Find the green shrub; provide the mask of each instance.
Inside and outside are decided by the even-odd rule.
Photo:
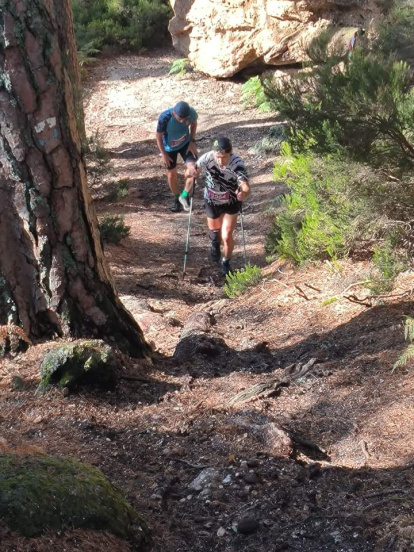
[[[374,269],[370,277],[370,281],[367,286],[373,294],[380,294],[391,290],[393,286],[395,279],[400,273],[408,268],[408,262],[406,254],[399,253],[395,250],[395,246],[388,238],[383,244],[375,246],[372,260]]]
[[[174,61],[172,64],[168,74],[171,75],[183,75],[191,71],[192,69],[191,64],[190,64],[188,59],[186,58],[182,58]]]
[[[350,181],[357,179],[357,166],[332,158],[318,158],[309,154],[293,155],[289,146],[283,142],[282,147],[282,158],[275,163],[274,174],[276,180],[284,180],[290,191],[282,200],[282,210],[275,215],[274,221],[266,243],[267,254],[273,254],[290,259],[299,265],[310,260],[335,259],[346,254],[356,237],[356,228],[363,216],[369,216],[368,208],[361,200],[353,196]]]
[[[242,294],[249,288],[259,283],[262,277],[260,268],[249,263],[247,263],[244,268],[231,273],[226,276],[226,282],[224,287],[226,295],[230,298],[234,298]]]
[[[280,153],[282,141],[286,140],[286,134],[285,125],[280,124],[270,127],[268,134],[263,138],[255,143],[248,153],[258,156],[273,154],[277,154]]]
[[[100,40],[102,45],[108,45],[120,49],[132,49],[138,51],[145,47],[161,44],[168,36],[168,22],[173,13],[167,0],[72,0],[75,33],[79,49],[94,40]]]
[[[380,22],[378,36],[375,46],[385,54],[390,54],[395,53],[399,59],[406,61],[413,66],[414,62],[414,43],[413,39],[414,33],[414,10],[412,5],[405,1],[401,1],[396,3],[389,11],[386,18]]]
[[[262,82],[260,77],[256,76],[249,79],[242,87],[242,101],[246,107],[252,106],[257,107],[259,111],[264,112],[270,111],[271,107],[265,94]]]
[[[399,177],[405,172],[411,173],[414,166],[414,92],[412,86],[412,72],[408,64],[400,59],[407,59],[408,51],[414,52],[413,34],[414,30],[414,16],[412,8],[401,7],[404,3],[398,2],[399,8],[393,8],[381,24],[379,40],[370,44],[360,40],[351,57],[343,53],[339,47],[332,47],[327,30],[315,39],[307,49],[310,60],[304,69],[289,77],[276,80],[268,75],[261,79],[261,91],[271,108],[287,120],[290,132],[289,140],[295,151],[312,150],[322,154],[331,153],[346,155],[375,167],[385,167]]]
[[[112,182],[108,184],[107,188],[108,192],[104,199],[113,202],[119,199],[127,196],[129,188],[129,181],[126,179],[122,179],[117,182]]]
[[[80,67],[82,80],[87,76],[87,67],[97,62],[96,56],[100,53],[101,40],[93,40],[90,42],[85,44],[77,51],[77,55],[78,61]]]
[[[392,372],[397,368],[406,365],[414,356],[414,320],[412,317],[406,316],[404,328],[404,335],[406,340],[410,342],[406,349],[394,364],[393,367]]]
[[[125,224],[123,216],[115,215],[106,215],[101,219],[100,224],[100,228],[101,238],[104,243],[108,243],[119,244],[122,239],[130,235],[130,227]]]
[[[111,172],[112,167],[107,149],[105,148],[105,144],[100,131],[96,131],[95,133],[86,139],[86,143],[84,145],[85,158],[89,184],[92,188],[102,184],[103,177]]]

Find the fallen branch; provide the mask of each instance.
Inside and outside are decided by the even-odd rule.
[[[372,301],[375,300],[403,297],[408,295],[412,295],[414,291],[414,288],[401,293],[395,294],[389,294],[371,295],[360,299],[354,295],[347,296],[343,295],[344,298],[352,302],[364,305],[365,306],[372,307]]]
[[[300,363],[287,366],[284,371],[285,376],[281,378],[276,379],[266,382],[260,382],[247,389],[242,391],[231,398],[222,405],[223,408],[227,408],[257,398],[268,398],[277,395],[282,387],[288,387],[293,382],[305,376],[309,372],[313,365],[317,362],[317,358],[312,358],[305,364]]]
[[[304,282],[304,285],[318,292],[322,292],[320,291],[322,290],[306,282]]]
[[[359,285],[362,285],[367,284],[371,282],[371,280],[364,280],[366,281],[361,281],[350,284],[346,289],[341,292],[341,296],[342,295],[347,292],[347,291],[353,287],[355,287]]]
[[[294,284],[294,287],[298,290],[300,295],[306,300],[309,301],[309,299],[304,292],[299,286],[300,285]]]
[[[365,495],[364,499],[365,498],[373,498],[381,496],[385,496],[389,494],[402,493],[407,492],[403,489],[395,488],[394,489],[390,489],[372,493]]]
[[[179,462],[189,466],[190,467],[196,469],[205,469],[210,467],[212,466],[206,465],[201,465],[190,463],[190,462],[183,459],[171,457],[167,457],[168,460]]]

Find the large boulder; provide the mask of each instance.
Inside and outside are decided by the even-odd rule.
[[[293,64],[304,60],[303,44],[308,42],[323,29],[330,25],[341,27],[363,27],[373,16],[377,8],[374,0],[174,0],[170,0],[174,15],[169,26],[174,46],[183,56],[188,57],[192,64],[197,70],[215,77],[229,77],[250,65],[271,65],[280,66]]]
[[[44,388],[49,385],[54,384],[71,389],[84,385],[96,385],[109,388],[114,387],[121,365],[113,349],[102,340],[80,340],[75,342],[66,344],[60,347],[47,352],[41,364],[40,369],[41,381],[39,387]]]
[[[147,550],[151,540],[148,529],[144,521],[116,488],[114,488],[102,472],[94,467],[74,460],[39,456],[18,456],[10,454],[0,455],[0,518],[12,530],[26,537],[34,537],[48,531],[54,532],[69,529],[88,529],[109,532],[123,539],[128,539],[134,543],[134,550],[142,551]]]

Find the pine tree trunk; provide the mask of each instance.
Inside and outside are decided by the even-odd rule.
[[[79,98],[79,80],[70,4],[70,0],[0,0],[0,323],[17,322],[32,339],[54,336],[93,336],[114,339],[121,348],[135,355],[143,354],[148,348],[140,328],[118,298],[100,243],[97,219],[90,198],[81,150],[81,140],[84,135],[83,116]]]

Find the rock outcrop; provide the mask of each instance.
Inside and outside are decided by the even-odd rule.
[[[330,25],[341,27],[354,27],[366,26],[376,12],[375,0],[183,0],[169,0],[175,13],[169,25],[174,47],[184,56],[188,57],[195,69],[215,77],[229,77],[250,65],[269,65],[282,66],[300,62],[304,59],[303,45],[324,28]]]

